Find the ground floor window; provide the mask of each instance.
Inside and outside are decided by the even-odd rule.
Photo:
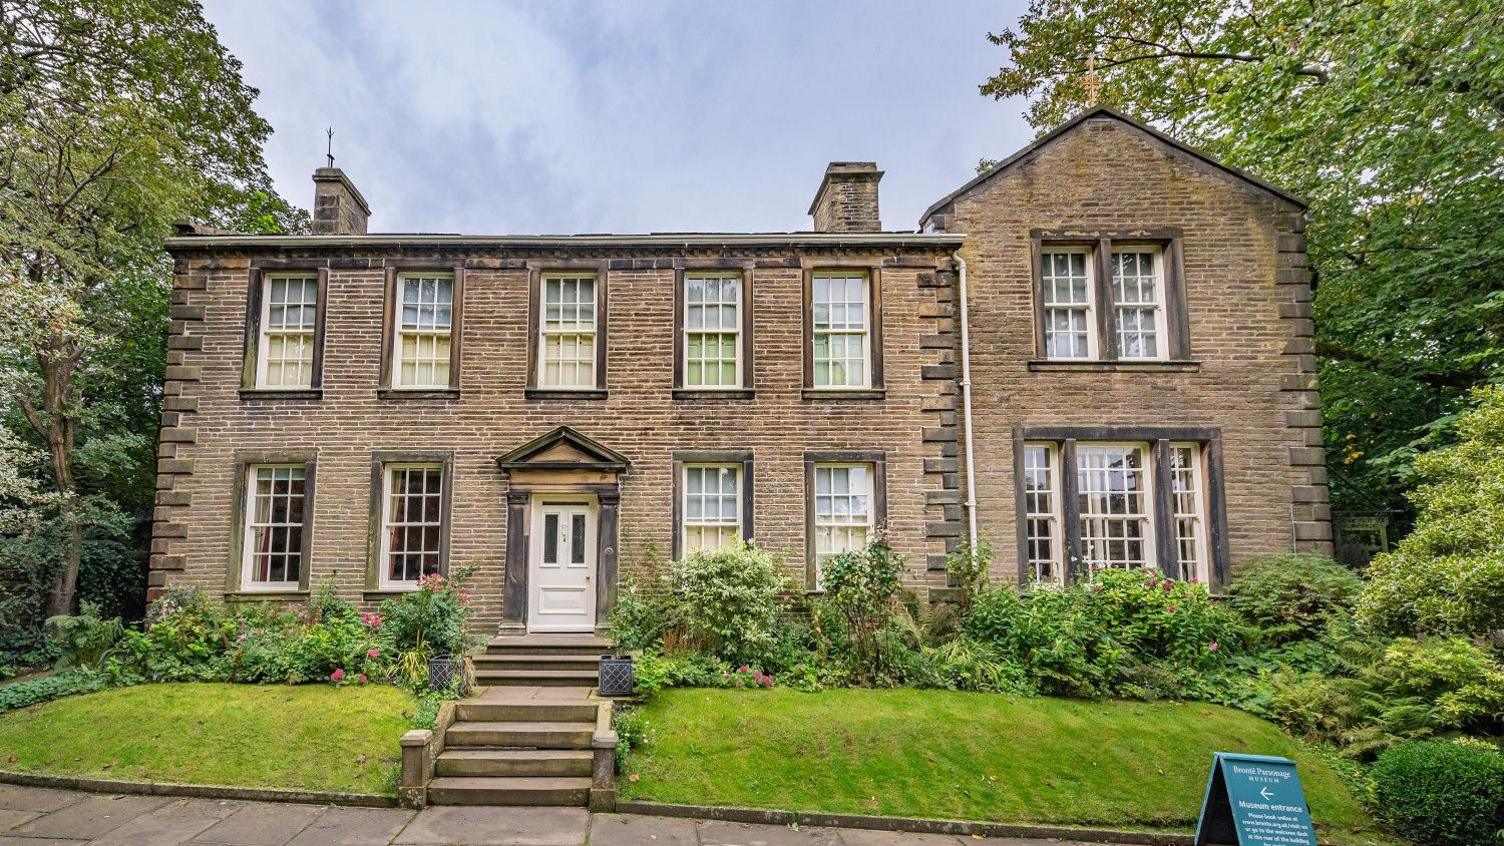
[[[1096,569],[1154,567],[1182,578],[1209,581],[1211,565],[1205,442],[1161,439],[1112,441],[1063,438],[1056,440],[1025,440],[1019,456],[1020,554],[1024,579],[1061,583],[1073,573],[1087,576]]]
[[[443,552],[444,502],[444,469],[443,464],[388,464],[384,474],[382,536],[381,589],[403,589],[415,587],[420,577],[440,572]]]
[[[687,464],[683,470],[682,535],[684,552],[712,552],[739,542],[742,538],[740,493],[741,487],[740,464]]]
[[[815,560],[815,586],[819,588],[822,563],[835,554],[864,549],[874,527],[873,507],[873,483],[874,469],[871,464],[818,464],[814,466],[813,517]]]
[[[306,469],[303,464],[289,465],[251,465],[247,468],[246,491],[243,587],[253,590],[298,590],[304,571],[306,517]]]

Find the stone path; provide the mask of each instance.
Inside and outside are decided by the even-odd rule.
[[[975,838],[845,829],[798,828],[631,815],[591,814],[581,808],[432,807],[416,813],[408,810],[95,794],[0,784],[0,846],[51,846],[93,844],[100,846],[363,846],[591,846],[1071,846],[1061,841]]]

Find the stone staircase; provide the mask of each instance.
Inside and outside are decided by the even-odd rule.
[[[591,635],[524,635],[496,637],[488,644],[485,653],[473,657],[476,684],[483,686],[569,686],[592,688],[598,684],[598,657],[610,649],[610,641]]]
[[[432,777],[426,784],[426,803],[446,805],[549,805],[607,807],[615,800],[613,764],[615,737],[610,724],[612,702],[593,697],[599,656],[610,644],[592,636],[533,636],[497,637],[474,662],[479,695],[454,703],[450,721],[441,720],[431,761]]]

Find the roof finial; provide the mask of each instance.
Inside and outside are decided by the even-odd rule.
[[[1089,108],[1097,106],[1103,82],[1097,71],[1096,55],[1094,54],[1087,58],[1085,73],[1081,83],[1086,95],[1086,104]]]
[[[327,166],[330,168],[334,168],[335,158],[332,153],[332,138],[334,133],[331,125],[326,129],[327,141],[326,150]]]

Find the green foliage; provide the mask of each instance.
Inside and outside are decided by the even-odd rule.
[[[1321,278],[1314,305],[1328,455],[1335,464],[1333,504],[1348,508],[1400,507],[1416,447],[1448,439],[1449,425],[1471,386],[1496,379],[1504,356],[1504,302],[1497,271],[1504,262],[1504,181],[1500,181],[1499,105],[1504,79],[1504,31],[1495,5],[1481,0],[1403,0],[1345,3],[1148,0],[1034,0],[1013,27],[989,37],[1008,52],[1004,67],[980,87],[984,96],[1029,96],[1028,119],[1039,130],[1051,129],[1092,102],[1090,75],[1101,81],[1099,101],[1153,122],[1170,134],[1309,200],[1308,253]]]
[[[124,636],[125,630],[119,617],[107,619],[101,618],[97,607],[86,601],[81,603],[80,612],[77,616],[62,616],[49,619],[48,626],[59,655],[58,663],[60,667],[95,666],[114,644]]]
[[[1005,585],[979,596],[971,615],[963,623],[962,632],[973,640],[990,645],[1001,659],[1023,668],[1025,676],[1040,694],[1091,697],[1115,696],[1134,698],[1197,698],[1210,694],[1213,674],[1244,647],[1244,630],[1231,611],[1213,602],[1203,585],[1166,579],[1152,571],[1106,569],[1094,573],[1091,581],[1064,588],[1041,588],[1022,594]]]
[[[654,543],[649,539],[641,556],[623,577],[619,586],[617,601],[608,616],[610,631],[618,651],[633,651],[654,648],[660,645],[666,631],[678,622],[668,567]]]
[[[963,613],[968,612],[975,597],[986,591],[989,586],[989,572],[992,562],[992,555],[990,544],[982,539],[974,546],[964,543],[956,550],[946,555],[946,567],[950,586],[959,589],[961,593],[961,609]]]
[[[645,746],[649,741],[649,726],[645,715],[640,709],[628,707],[617,711],[613,714],[612,727],[617,734],[618,742],[614,752],[614,764],[617,774],[623,773],[628,755],[633,750]]]
[[[634,670],[637,688],[641,693],[650,694],[669,687],[710,687],[719,686],[729,671],[729,665],[707,654],[695,652],[678,653],[666,655],[655,652],[646,652],[634,660]]]
[[[882,686],[927,680],[928,668],[919,649],[921,634],[901,581],[905,569],[903,557],[893,550],[882,536],[875,537],[862,551],[837,554],[823,561],[820,581],[825,595],[814,602],[813,615],[820,653],[841,668],[850,682]]]
[[[148,626],[143,630],[129,630],[104,661],[105,670],[116,684],[130,684],[145,681],[222,681],[230,678],[231,648],[239,633],[236,621],[221,604],[196,589],[176,589],[163,594],[148,610]]]
[[[474,644],[468,623],[471,612],[470,595],[463,585],[470,571],[466,568],[450,577],[434,574],[419,579],[418,589],[384,601],[379,615],[367,615],[361,625],[379,630],[383,641],[391,649],[393,675],[408,687],[420,688],[427,683],[427,659],[434,657],[464,657]]]
[[[0,687],[0,712],[26,707],[66,696],[100,690],[108,685],[108,679],[101,673],[88,669],[71,669],[48,675],[16,682]]]
[[[692,641],[715,656],[732,663],[744,663],[754,660],[771,645],[778,612],[777,599],[788,584],[772,555],[750,544],[739,544],[709,553],[691,553],[673,564],[670,575],[674,597],[681,615],[679,619]]]
[[[1033,695],[1035,688],[1022,665],[1011,660],[991,644],[963,636],[948,640],[936,647],[926,650],[926,655],[938,686],[953,690],[1007,693],[1018,695]]]
[[[1429,634],[1481,635],[1504,628],[1504,386],[1476,391],[1476,407],[1457,418],[1458,444],[1420,455],[1414,465],[1422,483],[1410,494],[1418,513],[1415,528],[1393,552],[1379,555],[1371,565],[1369,586],[1357,610],[1360,621],[1377,632],[1396,635]]]
[[[1347,568],[1324,556],[1305,554],[1283,554],[1251,559],[1229,586],[1228,604],[1247,622],[1264,644],[1282,645],[1319,638],[1333,620],[1348,617],[1363,588],[1362,580]]]
[[[1398,744],[1380,756],[1372,771],[1375,788],[1375,810],[1397,833],[1417,843],[1439,846],[1495,846],[1504,836],[1504,758],[1498,751],[1477,745],[1432,741]]]

